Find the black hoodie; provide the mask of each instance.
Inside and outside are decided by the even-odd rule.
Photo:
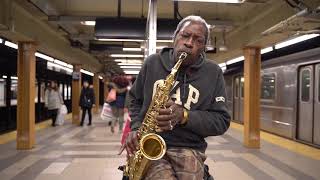
[[[183,69],[179,70],[177,77],[177,86],[171,96],[175,103],[183,105],[189,112],[189,118],[186,126],[176,125],[172,131],[166,131],[159,134],[163,137],[166,142],[168,147],[179,147],[192,148],[204,152],[207,146],[204,138],[208,136],[213,136],[222,135],[228,128],[230,124],[230,115],[228,115],[225,89],[225,85],[222,71],[218,65],[212,61],[206,60],[203,53],[198,61],[190,67],[187,74]],[[173,48],[165,48],[158,54],[154,54],[148,57],[143,65],[139,74],[129,93],[130,102],[129,107],[131,119],[131,129],[136,130],[140,127],[149,106],[155,89],[154,84],[160,80],[164,80],[174,66],[173,53]]]

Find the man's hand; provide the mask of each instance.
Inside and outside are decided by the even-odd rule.
[[[166,108],[162,109],[160,109],[159,114],[156,118],[158,127],[163,131],[165,131],[172,130],[176,124],[178,124],[182,121],[183,117],[183,107],[174,103],[172,100],[169,100],[165,105]]]
[[[134,154],[136,150],[137,151],[139,146],[138,141],[138,135],[137,131],[131,131],[128,135],[125,142],[121,147],[119,153],[118,153],[119,155],[122,154],[123,150],[126,149],[128,157]]]

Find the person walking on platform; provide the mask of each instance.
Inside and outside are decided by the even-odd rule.
[[[83,126],[84,121],[86,113],[87,111],[89,116],[89,121],[88,125],[90,126],[92,123],[92,115],[91,110],[94,105],[95,107],[95,96],[93,88],[91,88],[89,87],[89,83],[86,81],[84,81],[82,90],[81,90],[79,106],[81,107],[82,111],[82,116],[80,126]]]
[[[114,101],[110,102],[108,102],[112,109],[112,112],[114,117],[111,124],[111,132],[114,133],[114,128],[116,124],[117,120],[119,124],[119,131],[117,131],[121,134],[123,129],[124,117],[124,106],[126,97],[127,87],[129,84],[128,80],[123,76],[117,76],[113,78],[113,82],[109,83],[109,92],[113,91],[112,90],[116,92],[116,97]]]
[[[138,131],[141,126],[158,85],[163,84],[164,80],[178,60],[182,53],[187,55],[177,73],[175,85],[170,92],[170,98],[163,108],[158,111],[159,114],[155,117],[156,125],[160,128],[156,131],[166,142],[167,150],[163,158],[151,162],[143,178],[145,180],[162,179],[179,180],[195,180],[208,179],[208,170],[204,162],[206,158],[205,153],[207,146],[206,137],[211,136],[218,136],[224,134],[230,126],[230,116],[228,112],[226,99],[225,84],[222,70],[215,62],[207,59],[205,53],[205,48],[210,36],[209,26],[204,19],[198,16],[189,16],[180,21],[173,35],[173,48],[163,48],[160,53],[151,55],[146,58],[137,78],[129,92],[130,103],[129,108],[131,119],[131,131],[126,139],[125,143],[120,150],[120,154],[125,148],[129,156],[133,156],[139,147],[139,135]]]
[[[55,81],[51,81],[46,91],[45,92],[45,107],[47,107],[49,116],[52,120],[52,126],[56,126],[56,122],[58,111],[60,108],[64,103],[61,95],[59,92],[57,83]]]

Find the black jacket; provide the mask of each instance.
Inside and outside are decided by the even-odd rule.
[[[94,92],[92,88],[86,87],[88,88],[82,88],[80,96],[79,106],[87,108],[92,108],[92,105],[95,104],[95,97]]]
[[[189,110],[189,118],[188,123],[184,126],[178,125],[171,131],[166,131],[160,134],[166,142],[168,147],[189,147],[204,152],[207,146],[204,138],[208,136],[214,136],[221,135],[229,128],[230,122],[230,116],[227,110],[226,94],[225,89],[225,84],[222,70],[216,63],[205,59],[204,53],[195,64],[191,66],[192,73],[187,73],[179,69],[177,80],[178,88],[173,92],[172,97],[176,104],[183,104],[185,108]],[[160,53],[149,56],[146,60],[134,84],[129,93],[130,99],[129,107],[131,119],[131,129],[136,130],[140,127],[149,106],[153,92],[155,88],[154,84],[157,84],[161,80],[165,79],[170,72],[172,67],[175,65],[172,57],[173,49],[169,48],[164,48]]]

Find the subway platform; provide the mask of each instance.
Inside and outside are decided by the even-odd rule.
[[[20,151],[16,150],[16,143],[13,139],[14,133],[0,136],[0,180],[89,180],[116,180],[121,179],[121,172],[116,169],[125,162],[125,155],[117,155],[120,145],[120,141],[121,135],[117,132],[112,134],[106,122],[100,120],[99,117],[94,117],[92,126],[86,126],[82,127],[71,124],[71,120],[67,120],[63,126],[50,127],[50,121],[45,122],[37,125],[36,142],[36,147],[31,150],[25,151]],[[215,180],[224,180],[228,179],[247,180],[255,179],[264,180],[277,179],[282,180],[301,179],[305,180],[320,179],[320,150],[318,149],[262,132],[261,135],[261,149],[251,149],[245,148],[242,144],[242,137],[243,131],[241,125],[233,123],[225,135],[218,137],[211,137],[207,138],[208,148],[206,152],[207,156],[206,164],[210,166],[210,173],[214,176]]]

